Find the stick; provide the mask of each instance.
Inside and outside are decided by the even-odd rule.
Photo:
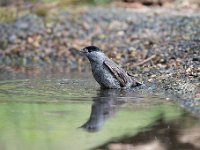
[[[136,68],[134,67],[140,66],[146,63],[156,57],[156,54],[153,55],[146,59],[130,67]]]

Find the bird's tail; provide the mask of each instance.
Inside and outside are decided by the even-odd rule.
[[[132,86],[130,87],[134,87],[143,86],[145,85],[141,82],[135,79],[135,78],[132,74],[128,73],[129,76],[132,77],[133,83],[132,81]]]

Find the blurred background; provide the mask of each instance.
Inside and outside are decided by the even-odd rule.
[[[168,47],[163,49],[163,44],[167,45],[172,42],[172,37],[174,43],[180,42],[180,39],[198,38],[197,31],[197,27],[198,21],[196,17],[189,18],[183,17],[197,13],[199,10],[200,4],[199,0],[84,0],[80,1],[76,0],[0,0],[0,69],[3,74],[6,70],[24,72],[29,71],[33,71],[36,65],[39,68],[46,65],[45,69],[50,68],[57,68],[56,72],[65,68],[70,69],[76,69],[83,70],[83,66],[86,58],[80,57],[78,50],[83,47],[92,44],[104,49],[108,56],[112,58],[126,68],[132,71],[137,70],[137,66],[131,64],[140,62],[152,56],[151,62],[159,65],[163,67],[171,67],[164,62],[168,61],[177,62],[168,57],[170,47],[174,47],[179,46],[173,44]],[[185,43],[185,48],[192,43]],[[192,64],[184,64],[188,67]],[[41,68],[37,73],[43,71]],[[149,67],[153,63],[146,65]],[[166,44],[166,38],[168,42]],[[30,69],[33,65],[34,67]]]
[[[86,71],[89,65],[86,60],[79,52],[80,49],[89,45],[95,45],[101,48],[107,55],[126,69],[134,73],[137,77],[142,79],[152,77],[152,80],[156,80],[155,74],[167,74],[170,72],[176,76],[183,74],[194,77],[198,76],[200,70],[199,65],[199,20],[200,0],[84,0],[80,1],[76,0],[0,0],[0,71],[2,79],[14,74],[22,73],[25,77],[36,77],[41,74],[45,76],[51,74],[70,72],[73,70]]]

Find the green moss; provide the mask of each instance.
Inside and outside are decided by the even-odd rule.
[[[7,8],[3,7],[0,7],[0,22],[9,22],[15,20],[17,16],[17,10],[15,8],[5,7]]]
[[[48,13],[48,9],[44,7],[40,7],[35,10],[36,15],[40,16],[41,17],[46,17]]]
[[[6,49],[8,45],[8,41],[5,39],[0,39],[0,48],[2,49]]]

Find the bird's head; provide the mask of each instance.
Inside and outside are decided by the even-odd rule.
[[[103,53],[101,49],[95,46],[88,46],[82,49],[81,50],[82,53],[85,54],[90,61],[91,62],[95,62],[99,63],[97,62],[102,62],[104,61],[106,57],[104,53]]]

